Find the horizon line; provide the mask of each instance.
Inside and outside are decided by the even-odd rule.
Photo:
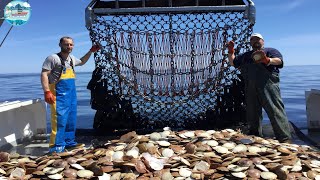
[[[7,73],[0,73],[0,75],[10,75],[25,74],[41,74],[41,72],[9,72]],[[320,66],[320,64],[316,64],[312,65],[286,65],[285,67],[300,66]],[[91,73],[94,71],[88,71],[78,70],[80,71],[76,71],[76,73]]]

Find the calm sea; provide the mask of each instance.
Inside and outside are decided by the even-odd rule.
[[[302,129],[307,128],[306,108],[305,101],[305,91],[312,89],[320,89],[320,65],[315,66],[290,66],[283,68],[280,75],[281,79],[280,87],[286,110],[289,120],[293,122],[297,126]],[[0,83],[1,87],[0,92],[0,103],[4,101],[25,100],[32,99],[43,98],[43,94],[40,81],[40,74],[32,73],[28,74],[0,74]],[[91,72],[78,72],[76,81],[78,97],[78,120],[77,127],[83,129],[88,129],[92,128],[93,121],[95,110],[92,110],[90,106],[90,91],[86,89],[86,87],[91,78]],[[268,122],[267,116],[264,114],[264,122]]]

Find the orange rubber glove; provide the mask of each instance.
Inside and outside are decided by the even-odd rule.
[[[90,48],[90,52],[95,52],[101,49],[99,45],[94,45]]]
[[[262,50],[258,50],[256,51],[252,54],[252,58],[254,59],[256,63],[262,63],[266,65],[269,65],[270,61],[270,58],[266,56],[265,52]]]
[[[45,97],[45,102],[47,102],[49,104],[53,104],[55,102],[56,98],[51,91],[45,91],[44,95]]]
[[[227,44],[228,50],[228,54],[234,54],[235,50],[234,49],[234,45],[235,45],[234,41],[229,41]]]

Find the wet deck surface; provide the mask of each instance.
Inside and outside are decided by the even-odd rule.
[[[15,145],[11,145],[9,144],[0,148],[0,151],[5,151],[11,153],[17,153],[23,155],[37,156],[41,156],[48,153],[49,147],[49,135],[43,135],[40,137],[36,137],[32,140],[26,141],[22,143]],[[119,139],[120,136],[129,131],[121,132],[116,132],[103,135],[95,133],[94,130],[78,130],[77,132],[76,139],[78,143],[83,143],[88,147],[99,144],[99,143],[103,144],[109,140],[115,139]],[[319,144],[320,140],[320,132],[309,132],[306,128],[305,130],[301,130],[298,132],[302,132],[305,137],[300,138],[302,134],[294,134],[292,143],[300,145],[306,145],[313,146],[314,143]],[[264,126],[264,133],[265,138],[273,136],[272,128],[268,126]],[[138,131],[137,134],[145,134]]]

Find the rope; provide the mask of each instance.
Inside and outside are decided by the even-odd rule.
[[[301,140],[308,144],[309,144],[314,147],[318,149],[319,150],[320,150],[320,146],[319,143],[318,143],[311,138],[300,130],[292,121],[289,121],[294,130],[296,136]]]
[[[13,24],[7,32],[5,36],[1,42],[0,46],[1,48],[3,44],[7,37],[11,31],[13,27]],[[25,1],[28,3],[29,3],[29,0]]]

